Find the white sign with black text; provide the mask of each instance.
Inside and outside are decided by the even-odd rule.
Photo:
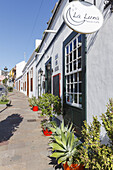
[[[58,59],[58,53],[55,57],[55,72],[59,70],[59,66]]]
[[[88,2],[82,1],[74,1],[69,3],[64,10],[64,17],[63,15],[65,23],[72,29],[77,32],[85,34],[87,34],[95,32],[100,29],[103,23],[103,16],[97,7],[92,4]]]

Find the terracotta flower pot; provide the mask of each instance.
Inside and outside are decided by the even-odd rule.
[[[52,132],[53,131],[48,131],[47,127],[45,131],[43,127],[43,134],[46,136],[51,136]]]
[[[38,111],[38,106],[33,106],[33,111]]]
[[[75,164],[71,164],[70,168],[67,163],[67,161],[64,165],[63,163],[64,170],[84,170],[84,166],[82,165]]]

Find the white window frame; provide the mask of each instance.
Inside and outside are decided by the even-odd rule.
[[[81,71],[81,78],[82,78],[82,42],[79,42],[78,39],[80,35],[81,37],[81,34],[77,34],[77,36],[72,39],[65,47],[65,68],[66,84],[66,102],[67,104],[81,108],[82,108],[82,102],[78,102],[81,101],[82,97],[81,98],[80,96],[82,96],[82,91],[80,93],[80,91],[79,87],[81,86],[81,91],[82,89],[82,79],[80,82],[79,79],[80,73]],[[78,62],[79,58],[81,61],[81,66],[79,69],[78,66]],[[81,54],[79,57],[78,54],[78,49],[81,48],[80,51],[81,49]],[[76,60],[76,70],[74,70],[74,63]],[[77,92],[73,91],[75,90],[75,84],[77,84]],[[74,41],[76,38],[76,46],[74,49]],[[76,59],[74,59],[74,51],[76,51]],[[70,45],[72,42],[72,51],[70,51]],[[75,74],[77,74],[77,80],[75,83]],[[70,62],[70,54],[72,54],[72,59]],[[70,72],[70,66],[72,62],[72,69]],[[77,101],[75,104],[75,98],[77,95]],[[67,70],[67,64],[68,66],[68,73]],[[67,46],[68,48],[68,54],[67,51]],[[67,60],[67,55],[68,57],[68,63]],[[71,76],[72,78],[72,83],[71,80]],[[69,79],[69,83],[68,81]],[[80,84],[81,84],[80,86],[79,84]],[[79,96],[80,98],[79,100]]]

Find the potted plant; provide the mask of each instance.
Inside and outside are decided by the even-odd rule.
[[[45,119],[41,121],[41,126],[43,130],[43,134],[46,136],[51,136],[52,134],[52,130],[51,132],[50,127],[57,125],[56,124],[56,122],[54,121],[52,121]]]
[[[53,96],[55,95],[51,94],[45,93],[47,94],[43,94],[42,97],[39,98],[38,105],[42,112],[42,114],[40,115],[45,116],[49,116],[47,117],[51,118],[57,114],[58,115],[62,114],[61,113],[61,102],[59,97],[57,96]]]
[[[51,94],[45,93],[47,94],[43,94],[42,97],[39,98],[39,100],[38,105],[42,112],[41,113],[42,118],[44,116],[46,116],[47,120],[46,121],[44,120],[42,121],[43,123],[42,122],[43,126],[42,124],[43,129],[43,133],[48,135],[48,134],[50,135],[53,133],[50,131],[50,127],[58,127],[56,126],[55,125],[55,121],[52,121],[53,117],[57,116],[56,115],[57,113],[57,115],[61,114],[61,102],[59,97],[57,96],[53,96],[55,95]]]
[[[62,123],[61,127],[63,128],[60,128],[55,131],[54,132],[51,139],[51,143],[49,144],[52,148],[53,153],[52,154],[50,157],[53,157],[57,159],[58,163],[59,164],[63,163],[64,170],[82,170],[85,168],[82,165],[78,164],[79,154],[79,149],[81,145],[81,144],[78,138],[75,138],[73,130],[71,132],[72,127],[72,123],[70,128],[69,126],[67,131],[64,131],[68,128],[66,127],[67,128],[62,127],[64,126],[63,124],[65,123]],[[52,129],[51,127],[50,129]]]
[[[31,105],[33,110],[34,111],[38,111],[38,99],[35,98],[37,97],[32,96],[32,98],[29,98],[30,107]]]

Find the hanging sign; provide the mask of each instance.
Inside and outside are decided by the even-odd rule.
[[[68,6],[67,5],[65,9],[64,10],[64,17],[63,15],[65,23],[72,29],[77,32],[85,34],[89,34],[95,32],[100,29],[103,23],[103,17],[101,13],[97,7],[90,3],[83,1],[72,1],[74,2],[70,2]]]

